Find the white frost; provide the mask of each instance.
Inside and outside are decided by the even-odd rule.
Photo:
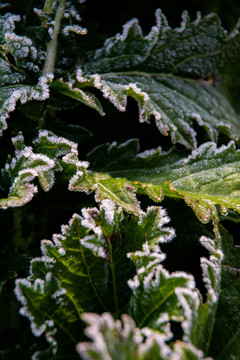
[[[108,224],[112,224],[114,220],[114,216],[116,207],[115,203],[111,200],[109,199],[105,199],[101,201],[100,210],[100,211],[103,210],[105,215],[105,218],[108,223]]]
[[[87,29],[77,25],[68,25],[63,28],[62,33],[66,36],[68,36],[71,32],[81,35],[86,35],[87,33]]]

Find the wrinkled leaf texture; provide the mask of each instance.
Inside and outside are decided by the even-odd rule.
[[[23,306],[20,313],[30,319],[32,331],[36,337],[45,332],[46,337],[50,344],[50,350],[57,354],[70,354],[75,352],[75,346],[82,337],[81,313],[86,312],[100,312],[107,311],[117,316],[125,310],[129,302],[130,290],[127,284],[128,279],[133,276],[135,272],[133,263],[127,257],[127,253],[142,249],[143,242],[148,241],[151,245],[160,240],[170,241],[173,235],[173,230],[164,226],[169,220],[164,211],[158,207],[150,209],[139,223],[139,218],[135,216],[131,218],[127,215],[110,200],[105,200],[100,207],[100,211],[96,208],[82,209],[82,216],[74,214],[68,225],[62,226],[62,233],[53,235],[53,241],[43,240],[42,245],[43,256],[32,260],[30,278],[17,280],[16,293]]]
[[[161,11],[156,10],[156,24],[147,36],[143,36],[138,20],[134,19],[124,25],[122,34],[118,34],[114,37],[107,39],[102,49],[97,50],[87,63],[67,82],[60,79],[53,84],[55,90],[63,94],[79,100],[103,114],[103,111],[96,97],[84,92],[84,88],[95,87],[121,111],[126,111],[127,99],[128,95],[136,100],[139,106],[139,116],[140,122],[149,122],[152,115],[155,119],[156,125],[163,135],[170,135],[173,143],[179,142],[188,148],[197,148],[196,133],[194,129],[194,121],[205,128],[211,141],[216,141],[219,133],[223,132],[236,141],[239,137],[239,117],[235,112],[226,97],[226,93],[220,91],[219,83],[226,83],[225,79],[230,67],[240,58],[239,44],[240,36],[236,27],[229,35],[222,27],[219,18],[214,14],[202,17],[198,14],[197,19],[192,23],[187,13],[184,13],[180,28],[171,29]]]

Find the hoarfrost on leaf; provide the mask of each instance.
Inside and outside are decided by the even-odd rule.
[[[12,85],[1,88],[0,103],[0,135],[2,135],[3,130],[7,130],[7,124],[6,120],[11,112],[15,110],[18,100],[23,104],[29,101],[34,100],[43,101],[47,99],[50,94],[49,90],[49,86],[52,81],[53,77],[51,74],[46,76],[41,76],[38,82],[35,86],[27,85]]]
[[[214,80],[206,82],[206,78],[222,80],[224,72],[235,62],[240,58],[238,34],[228,37],[217,16],[213,14],[203,17],[199,15],[195,21],[191,22],[187,13],[183,13],[183,21],[180,28],[171,29],[161,11],[156,10],[156,24],[147,36],[143,36],[138,20],[134,19],[124,25],[122,34],[118,34],[114,37],[107,39],[101,50],[97,50],[87,63],[76,72],[76,77],[72,76],[72,91],[82,91],[86,87],[94,87],[101,91],[104,97],[110,100],[118,110],[125,111],[128,95],[138,101],[140,122],[149,122],[152,115],[155,119],[156,126],[163,135],[170,135],[173,143],[179,142],[188,148],[197,148],[196,132],[193,127],[194,120],[203,127],[212,141],[216,141],[219,133],[223,133],[235,140],[239,138],[239,130],[238,126],[239,118],[226,98],[215,86]]]
[[[18,16],[7,13],[3,16],[0,16],[0,43],[2,46],[0,51],[3,57],[7,60],[8,53],[12,55],[15,61],[15,65],[17,65],[18,69],[27,69],[28,71],[39,72],[40,70],[37,64],[38,52],[31,39],[25,36],[20,36],[14,33],[15,27],[15,22],[20,20],[20,16]]]
[[[142,245],[147,239],[153,248],[154,238],[157,245],[160,236],[171,236],[171,230],[164,226],[168,221],[163,210],[161,212],[158,207],[152,208],[146,213],[139,224],[139,217],[132,215],[131,217],[109,200],[103,200],[99,208],[83,208],[82,215],[74,214],[67,225],[62,225],[60,234],[53,234],[52,241],[44,240],[41,243],[42,256],[32,259],[30,275],[27,279],[19,279],[16,285],[16,294],[22,305],[21,314],[27,316],[33,324],[38,324],[39,334],[48,331],[46,324],[54,323],[56,347],[58,348],[60,335],[64,332],[66,339],[75,337],[74,342],[77,343],[78,333],[82,327],[80,318],[83,312],[109,312],[117,314],[121,313],[121,309],[126,308],[129,300],[130,292],[127,282],[135,273],[135,268],[132,262],[128,259],[127,254],[133,250],[141,250]],[[134,322],[126,314],[125,319],[130,319],[124,331],[127,340],[128,330]],[[161,316],[158,320],[158,325],[166,320],[166,316]],[[45,309],[46,304],[50,301],[50,305]],[[81,295],[84,288],[84,296]],[[140,330],[137,330],[141,338]],[[54,311],[56,305],[58,310]],[[163,327],[167,327],[164,322]]]
[[[240,213],[239,199],[240,179],[239,175],[240,153],[233,141],[218,148],[214,142],[206,142],[190,154],[186,151],[179,151],[175,148],[171,148],[168,152],[163,152],[161,148],[146,150],[142,153],[139,153],[139,144],[137,139],[132,139],[122,144],[106,144],[100,145],[91,151],[88,155],[92,170],[97,171],[101,170],[108,174],[114,178],[124,177],[129,183],[137,189],[137,193],[145,194],[155,201],[162,201],[164,197],[175,197],[184,199],[187,204],[191,206],[197,216],[202,222],[206,223],[212,218],[216,218],[216,205],[220,205],[222,210],[233,209]]]
[[[222,249],[224,240],[220,230],[215,226],[215,232],[216,236],[214,240],[205,236],[200,237],[200,242],[210,253],[210,258],[200,258],[203,275],[203,280],[207,290],[207,297],[206,302],[204,302],[200,293],[197,289],[183,289],[179,288],[175,290],[176,295],[183,308],[185,319],[182,323],[182,326],[184,334],[183,339],[187,342],[189,342],[198,348],[202,349],[205,354],[209,354],[209,348],[213,339],[213,331],[216,320],[216,314],[219,302],[222,295],[221,285],[222,279],[222,266],[223,254]]]
[[[72,156],[76,157],[78,153],[77,144],[66,139],[55,135],[51,132],[46,130],[40,130],[37,138],[33,142],[33,148],[29,146],[25,146],[23,135],[20,134],[12,139],[13,143],[15,146],[15,157],[12,158],[10,162],[7,162],[3,171],[3,175],[7,178],[11,185],[9,191],[8,198],[0,199],[0,206],[4,209],[11,207],[22,206],[31,200],[37,191],[37,187],[32,183],[37,176],[41,186],[45,191],[49,191],[55,183],[55,172],[63,170],[59,160],[60,157]],[[86,166],[86,162],[79,162],[82,166]]]
[[[81,316],[87,325],[85,331],[86,335],[90,338],[91,342],[80,342],[77,346],[77,350],[80,356],[85,360],[91,360],[96,359],[101,360],[128,359],[145,360],[149,359],[164,360],[182,360],[183,358],[187,360],[202,360],[204,356],[201,350],[196,349],[193,345],[179,341],[175,343],[172,350],[166,342],[166,337],[148,328],[140,329],[136,326],[132,318],[124,313],[119,320],[114,320],[110,313],[104,313],[101,315],[90,313],[85,313]],[[204,358],[204,360],[211,360],[211,358]]]
[[[62,33],[66,36],[68,36],[71,32],[81,35],[86,35],[87,33],[87,29],[80,27],[82,26],[74,25],[68,25],[66,26],[62,29]]]

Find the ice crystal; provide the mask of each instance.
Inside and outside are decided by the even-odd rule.
[[[81,27],[77,25],[68,25],[63,28],[62,33],[66,36],[68,36],[70,33],[71,32],[78,34],[83,35],[87,34],[87,30],[86,29]]]

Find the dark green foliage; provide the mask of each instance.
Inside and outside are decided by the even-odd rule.
[[[21,359],[150,360],[240,360],[240,300],[239,263],[240,164],[239,87],[240,35],[236,14],[240,9],[236,2],[194,1],[191,8],[177,1],[167,2],[147,1],[98,2],[71,0],[22,1],[10,0],[10,4],[0,4],[0,212],[1,239],[0,244],[0,353],[3,360]],[[194,14],[195,10],[202,10],[202,14]]]

